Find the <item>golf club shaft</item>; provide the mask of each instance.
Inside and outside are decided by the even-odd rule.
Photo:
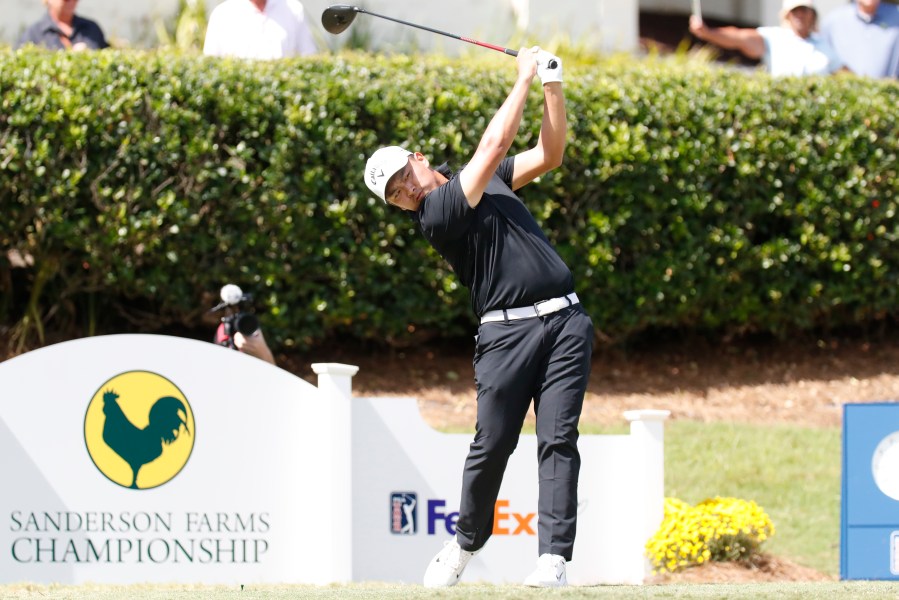
[[[405,25],[441,35],[472,44],[502,52],[511,56],[517,56],[518,52],[515,50],[461,36],[424,26],[405,21],[384,15],[372,12],[357,7],[353,7],[355,11],[388,20]]]

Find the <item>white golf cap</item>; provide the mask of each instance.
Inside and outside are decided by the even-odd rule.
[[[800,7],[806,7],[811,9],[817,13],[817,11],[813,0],[783,0],[781,15],[782,19],[784,17],[793,10]]]
[[[366,185],[373,193],[386,202],[385,193],[385,188],[388,181],[394,174],[406,166],[409,157],[412,153],[398,146],[381,147],[367,160],[364,176]]]

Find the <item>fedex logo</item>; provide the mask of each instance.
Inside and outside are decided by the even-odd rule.
[[[535,521],[536,513],[518,513],[509,510],[509,500],[497,500],[494,510],[494,516],[493,535],[536,535],[535,528]],[[447,513],[445,500],[427,500],[427,531],[429,535],[435,535],[438,522],[442,524],[448,534],[454,535],[456,523],[459,515],[458,511]]]

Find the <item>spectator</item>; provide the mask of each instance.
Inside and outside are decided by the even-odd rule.
[[[853,73],[878,78],[899,77],[899,6],[875,0],[858,0],[836,9],[829,14],[822,24],[822,36],[834,49],[840,58]]]
[[[701,17],[694,15],[690,17],[690,32],[700,39],[729,50],[738,50],[750,59],[763,60],[769,73],[775,76],[791,76],[829,74],[841,69],[842,64],[836,53],[817,33],[818,15],[812,0],[784,0],[781,13],[782,25],[775,27],[743,28],[733,27],[711,28],[705,25]]]
[[[294,56],[310,55],[316,52],[315,44],[305,18],[303,6],[298,0],[225,0],[212,11],[209,19],[204,46],[204,54],[214,56],[227,56],[256,59],[273,59]]]
[[[244,294],[239,286],[229,283],[222,287],[220,294],[222,302],[210,309],[209,313],[217,313],[225,311],[216,329],[213,341],[218,345],[235,349],[241,352],[263,360],[272,364],[276,364],[272,353],[266,342],[257,317],[253,313],[243,312],[240,304],[253,299],[250,295]]]
[[[54,50],[70,50],[103,49],[109,46],[101,29],[97,23],[91,20],[75,15],[77,0],[44,0],[47,10],[47,14],[37,22],[28,27],[16,43],[16,49],[27,44],[32,44]]]

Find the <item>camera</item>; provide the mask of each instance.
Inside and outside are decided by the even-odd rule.
[[[244,303],[249,303],[252,299],[252,295],[243,293],[239,286],[232,284],[226,284],[220,291],[221,302],[209,311],[213,313],[225,311],[214,337],[214,343],[237,350],[234,341],[234,334],[239,332],[246,337],[253,335],[259,330],[260,324],[256,315],[244,309]]]

